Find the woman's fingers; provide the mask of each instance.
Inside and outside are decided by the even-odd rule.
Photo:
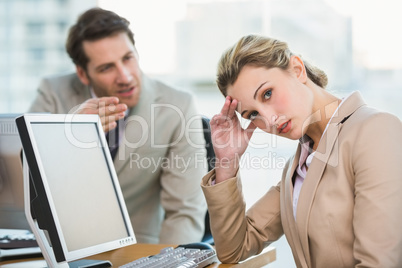
[[[221,114],[223,115],[227,115],[229,108],[229,106],[231,102],[231,97],[229,96],[228,95],[225,99],[225,101],[223,106],[221,110]]]
[[[229,96],[227,97],[226,98],[223,107],[222,107],[220,115],[221,115],[217,120],[218,123],[223,123],[227,120],[229,109],[231,102],[231,100]]]
[[[210,123],[211,126],[216,125],[220,116],[220,114],[217,114],[215,115],[211,118]]]
[[[225,102],[221,110],[220,116],[221,117],[217,118],[217,122],[220,123],[220,124],[233,119],[235,115],[235,113],[237,106],[238,103],[236,99],[233,99],[229,96],[227,96],[225,100]]]
[[[227,116],[231,119],[235,116],[236,116],[235,112],[238,104],[238,101],[235,99],[233,99],[230,104],[228,112],[228,115]]]

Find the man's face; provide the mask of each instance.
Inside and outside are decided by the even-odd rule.
[[[94,41],[83,41],[83,48],[89,60],[86,73],[81,67],[77,66],[77,73],[81,81],[87,85],[91,85],[97,97],[114,96],[118,97],[121,103],[126,104],[130,109],[138,103],[141,89],[141,73],[138,62],[138,55],[136,50],[126,33],[122,32],[109,37]]]

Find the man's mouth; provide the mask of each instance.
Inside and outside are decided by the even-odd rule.
[[[124,97],[130,96],[134,91],[135,89],[135,87],[131,87],[123,90],[118,91],[118,95],[120,95]]]

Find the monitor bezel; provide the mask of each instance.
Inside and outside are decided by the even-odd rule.
[[[52,221],[45,223],[51,228],[55,228],[56,231],[49,234],[51,240],[53,245],[51,246],[57,262],[68,262],[96,254],[115,249],[136,243],[136,240],[129,216],[114,167],[107,144],[100,119],[98,115],[68,114],[48,114],[44,115],[30,114],[24,114],[16,119],[21,141],[30,171],[30,180],[35,186],[42,196],[41,202],[46,203],[41,206],[50,210]],[[125,238],[107,242],[93,246],[69,251],[65,239],[53,200],[52,194],[49,187],[44,167],[35,138],[32,127],[34,123],[46,123],[65,124],[65,135],[71,135],[68,125],[78,123],[86,123],[95,124],[98,134],[99,139],[96,146],[100,146],[103,150],[118,201],[121,210],[121,214],[125,223],[128,235]],[[35,224],[34,228],[38,228],[41,220],[39,220],[37,225]],[[51,237],[56,235],[58,237]]]

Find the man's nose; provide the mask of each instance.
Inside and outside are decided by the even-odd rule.
[[[127,84],[131,82],[132,78],[132,76],[129,69],[128,68],[124,66],[120,66],[118,69],[118,72],[117,83],[122,84]]]

